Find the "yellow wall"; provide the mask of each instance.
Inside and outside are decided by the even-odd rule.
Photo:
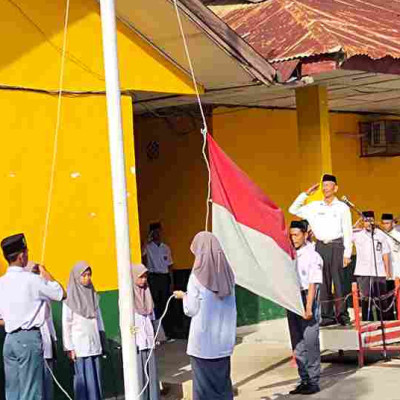
[[[397,183],[400,177],[400,157],[390,157],[360,158],[360,139],[349,134],[358,132],[358,122],[363,118],[355,115],[345,115],[334,115],[331,119],[331,128],[334,133],[332,142],[333,160],[333,170],[338,175],[339,181],[340,193],[347,195],[360,209],[373,209],[378,217],[383,212],[391,212],[399,216],[400,214],[400,207],[399,203],[400,191],[399,187]]]
[[[0,84],[35,87],[45,89],[57,89],[58,85],[65,9],[65,1],[31,0],[0,0],[0,76]],[[98,1],[94,0],[75,0],[70,2],[70,20],[68,31],[67,59],[65,73],[65,89],[76,90],[105,90],[104,77],[101,26]],[[118,46],[120,62],[121,88],[128,89],[187,94],[193,93],[191,80],[124,25],[118,23]]]
[[[179,135],[178,130],[185,131],[188,125],[187,121],[170,118],[139,118],[135,125],[138,165],[138,190],[142,240],[146,239],[146,230],[149,222],[159,219],[164,223],[166,242],[170,243],[178,269],[190,267],[192,262],[189,246],[193,235],[204,226],[206,186],[206,171],[200,156],[201,138],[197,130],[185,135]],[[292,202],[298,194],[320,180],[320,169],[310,176],[310,182],[300,183],[301,169],[297,130],[296,111],[222,108],[214,109],[212,124],[213,135],[221,147],[283,210],[288,221],[293,218],[287,211]],[[350,114],[330,114],[332,157],[333,171],[338,177],[340,195],[345,194],[362,208],[375,209],[378,214],[384,211],[400,214],[398,203],[399,191],[396,185],[400,172],[400,157],[390,158],[359,158],[358,122],[364,117]],[[160,144],[160,159],[151,161],[146,157],[146,146],[150,140],[158,140]]]
[[[191,119],[139,118],[135,120],[136,151],[138,163],[137,177],[138,181],[140,223],[142,241],[146,241],[149,222],[160,220],[163,224],[165,242],[169,244],[173,253],[174,267],[179,269],[192,267],[193,258],[189,249],[192,239],[197,232],[204,229],[205,223],[206,197],[206,171],[201,154],[202,138],[199,128],[193,128]],[[147,159],[146,148],[150,141],[158,141],[160,148],[159,158],[155,160]]]
[[[216,108],[213,115],[213,134],[218,143],[223,149],[265,192],[272,200],[286,211],[289,206],[293,196],[301,189],[298,175],[299,155],[297,151],[298,146],[296,113],[288,111],[251,109],[235,111],[234,109]]]
[[[213,127],[214,136],[220,145],[285,212],[288,219],[292,217],[287,213],[287,209],[300,190],[304,190],[320,179],[320,171],[316,171],[306,184],[300,185],[301,167],[297,143],[296,111],[276,111],[255,109],[239,110],[218,108],[214,110]],[[400,157],[386,158],[360,158],[360,139],[356,136],[358,132],[358,123],[366,117],[352,114],[337,114],[331,113],[330,118],[333,173],[338,177],[340,194],[345,194],[361,208],[373,209],[379,214],[384,211],[400,214],[398,199],[400,192],[396,183],[400,175]]]
[[[302,185],[307,185],[307,182],[314,179],[316,172],[320,176],[324,173],[332,173],[332,165],[331,134],[329,123],[328,95],[326,86],[311,85],[296,89],[296,99],[298,130],[298,146],[300,161],[303,167],[300,171],[299,178]]]
[[[96,286],[101,290],[117,288],[111,183],[105,97],[81,98],[64,99],[62,125],[59,135],[59,145],[45,263],[58,280],[66,282],[71,268],[75,262],[84,259],[93,265]],[[55,118],[54,112],[48,112],[56,109],[56,99],[45,95],[0,92],[0,98],[2,145],[0,149],[0,185],[2,192],[0,211],[0,237],[20,232],[26,233],[30,252],[30,258],[39,262],[41,255],[53,145]],[[131,216],[131,243],[136,261],[140,260],[139,247],[135,176],[129,171],[127,176]],[[123,98],[122,105],[128,171],[134,165],[133,128],[131,98]]]
[[[45,262],[56,278],[66,283],[71,268],[76,261],[84,259],[93,264],[95,284],[99,290],[117,289],[117,280],[110,168],[108,145],[106,100],[104,95],[103,96],[63,97],[62,117],[48,240]],[[2,143],[0,147],[0,185],[2,192],[0,203],[0,238],[13,233],[26,232],[31,259],[40,261],[49,184],[58,98],[43,94],[0,89],[0,131]],[[0,0],[0,85],[22,86],[40,89],[58,89],[62,35],[65,2],[41,0]],[[92,90],[105,90],[99,6],[95,0],[77,0],[71,2],[64,89],[81,91]],[[118,24],[118,44],[122,89],[128,89],[186,94],[193,93],[191,80],[123,25]],[[123,97],[122,103],[129,199],[132,254],[133,261],[140,261],[140,245],[138,221],[133,133],[133,117],[131,97]],[[5,268],[5,261],[0,259],[0,274]]]

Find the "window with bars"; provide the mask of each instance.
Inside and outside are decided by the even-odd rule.
[[[361,122],[359,127],[361,139],[361,157],[385,157],[400,156],[400,120],[376,120],[378,121]]]

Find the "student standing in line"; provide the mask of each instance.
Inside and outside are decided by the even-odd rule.
[[[374,321],[372,310],[374,306],[373,298],[378,296],[378,286],[381,297],[387,293],[386,279],[390,278],[390,247],[385,235],[379,230],[374,230],[374,240],[372,243],[372,225],[374,222],[374,211],[364,211],[363,214],[364,219],[363,224],[363,229],[353,232],[353,241],[356,247],[357,256],[354,274],[357,278],[357,281],[363,298],[362,303],[362,319],[365,321]],[[383,312],[383,319],[388,320],[392,319],[390,310]],[[388,306],[388,301],[382,298],[382,306],[385,311]],[[377,309],[378,320],[380,320],[380,311]],[[375,266],[375,259],[376,261],[376,269]]]
[[[209,232],[200,232],[194,239],[191,246],[191,250],[195,257],[194,265],[188,284],[187,293],[180,291],[174,292],[175,298],[183,300],[183,306],[185,314],[192,318],[190,329],[187,352],[191,359],[193,375],[193,400],[233,400],[233,391],[231,377],[231,356],[233,352],[236,339],[236,327],[237,315],[234,289],[235,283],[234,274],[216,236]]]
[[[395,229],[395,221],[392,213],[383,213],[381,217],[381,228],[387,233],[386,238],[390,247],[391,252],[390,255],[390,277],[388,278],[386,283],[388,292],[394,291],[395,287],[395,282],[396,278],[400,278],[400,232]],[[391,319],[395,319],[396,307],[394,309],[388,317]]]
[[[71,271],[67,291],[67,298],[64,302],[63,307],[62,321],[63,333],[63,344],[69,358],[74,364],[74,388],[75,400],[100,400],[103,398],[100,365],[100,358],[103,352],[101,337],[104,333],[104,326],[100,309],[98,296],[92,283],[92,269],[87,262],[82,261],[77,263]]]
[[[163,242],[163,232],[161,222],[149,224],[149,239],[144,248],[143,255],[143,264],[148,268],[148,281],[150,290],[153,298],[155,310],[155,317],[158,322],[165,309],[168,299],[172,293],[173,279],[173,262],[170,247]],[[171,338],[172,334],[172,324],[170,320],[170,313],[167,313],[162,324],[167,338]]]
[[[47,302],[45,306],[45,321],[40,330],[43,346],[43,354],[45,363],[44,368],[44,377],[43,400],[52,400],[54,396],[54,385],[50,370],[53,371],[56,358],[56,348],[57,338],[52,315],[51,302]],[[39,274],[39,264],[38,264],[30,260],[25,268],[25,270],[34,274]]]
[[[43,375],[44,363],[42,343],[41,328],[45,322],[45,311],[48,301],[61,301],[65,296],[65,292],[61,285],[53,279],[43,266],[38,267],[39,275],[29,273],[24,270],[28,261],[28,248],[24,234],[18,234],[5,238],[1,243],[3,254],[9,264],[6,274],[0,278],[0,319],[4,322],[6,334],[3,350],[4,365],[6,385],[6,400],[32,400],[43,399]]]
[[[323,262],[321,257],[315,250],[313,244],[308,242],[308,236],[307,229],[303,221],[292,221],[290,228],[290,238],[292,243],[296,250],[296,267],[301,289],[301,295],[305,309],[305,313],[302,317],[288,310],[287,315],[292,346],[295,356],[301,382],[290,394],[297,394],[310,395],[320,391],[319,383],[320,377],[320,353],[319,330],[320,306],[319,293],[322,282],[322,276]]]
[[[147,378],[145,372],[145,367],[155,340],[154,330],[152,322],[155,318],[154,313],[154,305],[151,293],[147,283],[148,269],[143,265],[133,265],[134,289],[135,313],[135,326],[139,329],[136,338],[136,344],[138,349],[138,353],[140,392],[147,383]],[[154,350],[147,366],[147,373],[149,378],[148,387],[139,400],[160,400],[160,392],[158,375],[155,355]]]

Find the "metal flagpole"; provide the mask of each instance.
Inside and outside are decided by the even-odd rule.
[[[111,162],[115,233],[118,273],[120,326],[122,345],[125,396],[126,400],[135,400],[140,392],[138,375],[136,343],[134,326],[134,299],[131,267],[129,225],[128,217],[124,151],[121,114],[121,99],[117,47],[115,0],[100,0],[102,28],[103,49],[106,86],[110,156]]]

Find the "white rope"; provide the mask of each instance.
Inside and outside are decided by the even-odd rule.
[[[59,80],[59,90],[57,108],[57,115],[53,149],[53,157],[51,167],[50,181],[47,202],[47,206],[43,238],[41,259],[41,263],[43,266],[44,262],[49,224],[50,219],[51,207],[53,193],[54,181],[57,157],[58,149],[58,140],[61,121],[61,111],[63,88],[66,53],[68,25],[70,5],[70,0],[66,0],[66,8],[64,24],[63,45],[62,47],[61,64]]]
[[[52,377],[52,378],[57,385],[64,394],[69,400],[73,400],[65,389],[64,389],[55,376],[52,370],[48,364],[46,359],[44,359],[45,366],[50,373]]]
[[[156,340],[159,334],[160,330],[162,326],[162,321],[166,314],[168,310],[169,305],[171,301],[174,297],[174,295],[171,295],[166,304],[166,306],[164,312],[158,321],[158,327],[156,333],[155,332],[153,343],[151,347],[150,352],[145,364],[144,369],[145,374],[146,378],[146,383],[142,390],[136,399],[140,400],[140,398],[146,390],[148,387],[150,383],[150,378],[148,372],[148,365],[152,356],[153,353],[156,346]]]
[[[180,31],[182,38],[184,46],[186,56],[189,66],[193,83],[194,89],[195,87],[196,96],[200,111],[203,123],[203,128],[201,132],[203,136],[203,143],[202,152],[205,163],[207,168],[208,174],[207,206],[205,228],[206,231],[208,231],[208,224],[210,212],[211,194],[211,173],[209,161],[206,153],[207,139],[208,128],[206,119],[202,104],[198,87],[191,59],[190,54],[181,19],[177,2],[177,0],[174,0],[174,4],[175,8]]]

